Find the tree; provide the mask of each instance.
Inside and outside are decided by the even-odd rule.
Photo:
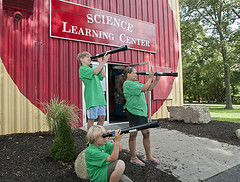
[[[222,60],[221,64],[223,65],[224,69],[225,94],[226,98],[226,109],[233,109],[231,100],[230,79],[230,68],[232,65],[231,59],[229,59],[229,47],[231,46],[230,41],[231,37],[234,32],[230,26],[239,18],[240,12],[240,5],[239,1],[235,0],[230,1],[216,0],[194,0],[196,1],[188,0],[183,0],[179,2],[182,15],[182,19],[190,24],[199,25],[203,27],[206,34],[211,35],[211,40],[214,44],[210,45],[212,49],[215,49],[215,52],[220,52]],[[205,46],[201,42],[203,41],[199,41],[201,46]]]
[[[206,100],[216,102],[214,101],[220,102],[224,100],[223,95],[221,91],[223,87],[223,74],[221,74],[223,69],[219,64],[220,53],[213,49],[215,43],[213,37],[206,35],[202,25],[196,24],[191,24],[187,22],[189,21],[182,20],[181,23],[182,52],[183,62],[183,73],[184,95],[185,99],[189,99],[189,102],[196,101],[200,102]]]

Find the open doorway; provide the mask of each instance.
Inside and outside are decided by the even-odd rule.
[[[130,66],[141,66],[137,69],[141,70],[145,70],[149,72],[149,62],[146,62],[135,64],[130,65],[113,63],[108,62],[105,66],[106,74],[107,76],[101,82],[106,100],[107,103],[106,108],[106,119],[105,124],[127,122],[127,120],[124,108],[124,99],[123,95],[121,95],[118,88],[119,76],[122,74],[125,67]],[[86,126],[87,124],[86,109],[84,97],[84,84],[82,84],[82,92],[83,120],[83,126]],[[149,117],[149,121],[151,121],[151,94],[148,94],[148,103]],[[93,67],[96,67],[99,63],[93,62]],[[147,66],[147,68],[143,67],[142,66]]]
[[[124,99],[123,95],[120,94],[118,87],[119,80],[119,76],[123,73],[124,68],[128,66],[129,65],[118,64],[112,63],[108,63],[108,82],[109,100],[109,123],[113,123],[126,122],[127,120],[125,111],[124,106]]]

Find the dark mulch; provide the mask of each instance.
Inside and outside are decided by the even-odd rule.
[[[87,180],[82,180],[77,177],[74,170],[74,161],[68,163],[56,162],[49,156],[49,151],[55,138],[46,132],[39,132],[37,133],[4,135],[0,136],[0,157],[1,161],[0,166],[0,181],[8,182],[15,181],[69,181],[89,181]],[[207,124],[203,124],[199,125],[195,124],[188,124],[178,121],[168,121],[168,119],[161,119],[159,122],[161,127],[173,130],[177,130],[190,135],[194,135],[200,137],[204,137],[234,145],[240,146],[240,140],[235,136],[234,131],[240,128],[240,124],[220,121],[212,121]],[[134,181],[141,182],[141,181],[148,182],[166,181],[171,182],[178,181],[175,177],[170,174],[167,174],[158,169],[152,164],[148,164],[144,167],[140,167],[134,166],[129,163],[130,156],[128,152],[122,151],[119,158],[125,161],[126,165],[125,174]],[[80,152],[85,148],[85,140],[86,132],[79,130],[75,130],[73,134],[77,151]]]
[[[240,146],[240,141],[237,137],[235,133],[236,129],[240,129],[240,123],[235,123],[224,121],[219,121],[213,120],[206,124],[195,124],[185,123],[182,121],[170,121],[167,119],[160,119],[159,121],[160,127],[169,129],[170,130],[177,130],[184,133],[188,135],[193,135],[199,137],[207,138],[215,140],[221,142],[228,143],[228,144]]]

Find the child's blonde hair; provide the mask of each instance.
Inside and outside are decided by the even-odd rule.
[[[82,64],[81,59],[82,59],[88,55],[90,56],[92,55],[88,52],[82,52],[77,55],[77,59],[80,65],[82,66]]]
[[[101,133],[106,131],[104,127],[100,125],[94,125],[90,127],[87,134],[86,139],[87,137],[87,142],[92,144],[93,143],[94,143],[101,134]]]

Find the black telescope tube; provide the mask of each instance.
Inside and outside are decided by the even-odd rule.
[[[129,133],[137,131],[146,129],[151,128],[159,127],[159,125],[158,121],[153,121],[155,122],[151,122],[144,124],[140,125],[126,128],[122,129],[121,130],[121,134]],[[114,132],[106,133],[101,136],[103,137],[111,137],[115,135],[115,130]]]
[[[169,76],[178,77],[178,72],[155,72],[154,75],[157,76]],[[149,72],[137,72],[138,75],[149,75]]]
[[[99,57],[103,57],[106,53],[108,54],[112,54],[122,51],[124,51],[128,50],[128,49],[127,45],[124,45],[124,46],[111,50],[98,54],[89,58],[93,59],[91,60],[95,59]]]

